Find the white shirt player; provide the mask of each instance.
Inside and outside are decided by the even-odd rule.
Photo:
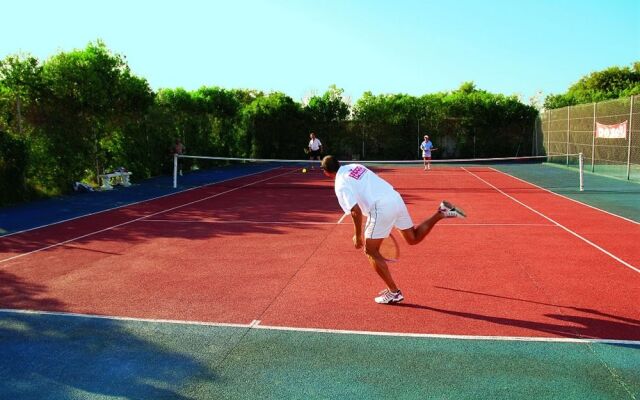
[[[345,213],[349,213],[353,207],[358,203],[364,215],[368,216],[371,208],[377,201],[384,197],[397,195],[397,193],[391,185],[364,166],[360,164],[348,164],[340,167],[336,174],[335,181],[335,192],[340,205]]]
[[[322,145],[319,139],[318,138],[314,138],[309,141],[309,145],[308,146],[311,151],[318,151]]]

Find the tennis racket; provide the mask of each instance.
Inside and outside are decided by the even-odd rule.
[[[387,238],[383,240],[379,250],[380,253],[385,260],[389,262],[394,262],[398,260],[399,256],[399,248],[398,243],[394,235],[390,234]]]
[[[308,147],[305,147],[303,150],[305,154],[309,154],[309,152],[310,152]]]

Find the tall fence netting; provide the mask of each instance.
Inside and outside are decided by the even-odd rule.
[[[584,157],[584,169],[593,173],[640,182],[640,95],[625,98],[595,103],[572,106],[542,112],[536,127],[536,155],[553,155],[582,153]],[[627,130],[624,138],[600,138],[595,135],[596,123],[607,125],[615,125],[627,121]]]

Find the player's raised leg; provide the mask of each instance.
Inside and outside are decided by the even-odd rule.
[[[406,229],[402,229],[401,232],[406,242],[411,245],[415,245],[421,242],[430,232],[435,225],[441,220],[447,218],[463,218],[467,216],[462,210],[445,200],[440,205],[435,213],[431,216],[423,221],[419,225]]]

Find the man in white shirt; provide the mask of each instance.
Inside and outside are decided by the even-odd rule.
[[[344,212],[351,215],[354,226],[354,232],[353,241],[355,248],[364,248],[370,263],[376,272],[388,287],[375,298],[376,303],[387,304],[396,303],[405,299],[395,283],[391,275],[386,262],[379,252],[380,247],[384,239],[388,237],[394,226],[399,229],[403,237],[408,244],[413,245],[420,243],[429,233],[436,223],[445,218],[460,217],[465,217],[464,212],[446,201],[442,202],[435,214],[418,225],[414,226],[405,204],[399,193],[387,182],[361,164],[350,164],[341,166],[339,160],[329,155],[323,158],[321,165],[325,175],[334,179],[335,191],[339,203]],[[368,216],[363,233],[362,226],[362,215]]]
[[[308,146],[310,160],[320,160],[321,158],[322,148],[322,144],[318,138],[316,136],[314,132],[310,133],[310,140]],[[313,164],[312,163],[311,168],[313,168]]]

